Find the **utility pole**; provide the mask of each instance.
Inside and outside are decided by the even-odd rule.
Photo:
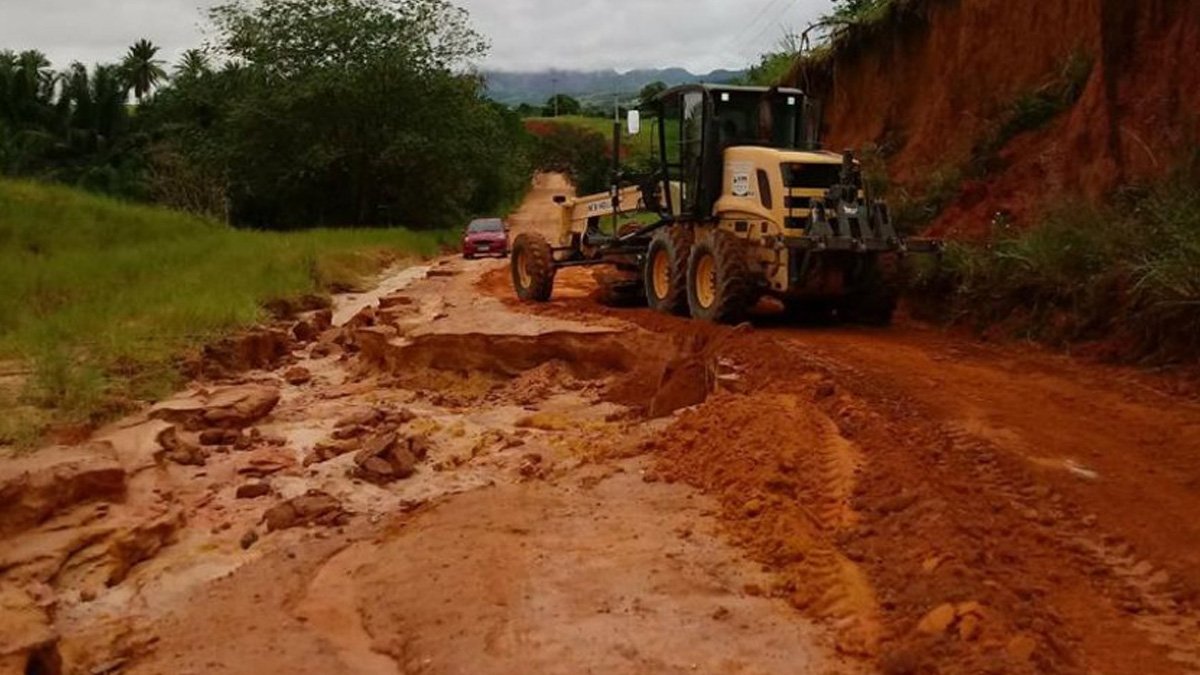
[[[559,102],[558,81],[558,77],[556,76],[552,78],[554,94],[553,96],[554,106],[554,116],[556,119],[559,115]]]

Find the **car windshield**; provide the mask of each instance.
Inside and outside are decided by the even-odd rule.
[[[471,233],[485,233],[504,232],[503,221],[496,219],[482,220],[472,222],[467,230]]]

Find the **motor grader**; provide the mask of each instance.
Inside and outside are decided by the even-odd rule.
[[[561,210],[555,242],[535,233],[519,234],[512,248],[511,269],[516,293],[524,301],[546,302],[551,298],[556,272],[571,266],[610,266],[609,291],[636,296],[660,311],[721,323],[740,323],[763,296],[774,296],[793,312],[830,314],[852,322],[889,324],[896,308],[897,288],[891,271],[895,259],[911,252],[939,252],[941,242],[903,238],[895,231],[887,206],[864,185],[860,164],[850,151],[839,154],[820,149],[818,106],[797,89],[699,85],[672,88],[657,98],[648,114],[657,130],[651,171],[636,175],[620,171],[621,124],[614,120],[613,179],[609,193],[571,199],[556,195]],[[631,136],[641,132],[642,111],[630,111],[627,123]]]

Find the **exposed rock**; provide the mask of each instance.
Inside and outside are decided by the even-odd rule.
[[[236,499],[256,499],[270,494],[272,490],[269,483],[261,482],[243,484],[236,489]]]
[[[238,469],[237,474],[244,476],[258,478],[263,478],[292,468],[296,465],[290,454],[282,451],[272,451],[272,454],[253,457],[243,466]]]
[[[295,386],[299,386],[312,381],[313,375],[307,368],[297,366],[288,370],[284,375],[284,380],[289,384]]]
[[[304,525],[338,526],[347,523],[350,514],[342,508],[341,503],[331,495],[317,490],[310,490],[307,494],[284,502],[268,510],[264,515],[263,520],[271,532]]]
[[[257,329],[231,338],[227,338],[205,348],[198,366],[199,372],[189,373],[195,375],[204,375],[211,378],[256,369],[273,369],[290,356],[294,346],[291,335],[282,330],[270,329]]]
[[[110,445],[103,443],[71,448],[49,448],[31,455],[9,459],[0,464],[0,537],[6,537],[39,524],[66,508],[95,501],[119,501],[124,498],[127,485],[127,471],[119,464]]]
[[[355,456],[355,475],[370,482],[382,484],[413,476],[418,459],[411,449],[412,439],[401,439],[396,433],[388,432],[377,436],[367,441],[364,446]]]
[[[311,314],[308,319],[319,332],[323,332],[329,330],[333,327],[333,310],[327,307],[316,311]]]
[[[368,306],[363,309],[346,323],[345,326],[350,329],[355,329],[373,326],[376,324],[376,315],[377,311],[375,307]]]
[[[324,332],[332,329],[332,309],[322,309],[304,314],[292,328],[291,333],[299,343],[306,344],[319,340]]]
[[[332,439],[340,441],[345,441],[360,438],[368,433],[367,427],[354,425],[338,428],[332,434]]]
[[[157,439],[161,449],[157,457],[160,462],[167,461],[186,466],[204,466],[207,462],[207,452],[201,447],[187,441],[174,425],[163,430],[159,435]]]
[[[244,550],[248,550],[252,545],[258,541],[259,537],[256,531],[252,530],[249,530],[243,534],[239,541],[240,546]]]
[[[354,329],[352,335],[352,343],[361,351],[367,360],[378,365],[386,371],[392,372],[400,369],[399,363],[395,361],[397,357],[396,350],[391,348],[391,344],[399,335],[399,331],[391,326],[368,326]]]
[[[959,621],[958,626],[958,633],[961,640],[970,642],[976,640],[980,635],[982,628],[982,622],[979,616],[971,614],[962,617]]]
[[[55,645],[58,639],[47,612],[24,590],[9,583],[0,584],[0,673],[26,673],[35,672],[56,673],[61,672],[61,665]],[[44,666],[42,670],[37,669],[38,665]]]
[[[208,429],[201,432],[198,438],[200,445],[205,446],[220,446],[224,445],[231,446],[238,444],[243,437],[237,430],[223,429]]]
[[[384,411],[384,418],[387,423],[398,426],[406,424],[418,418],[417,415],[407,408],[402,408],[398,409],[390,409]]]
[[[957,616],[957,613],[954,605],[946,603],[929,612],[920,622],[917,627],[918,632],[932,636],[938,636],[946,633],[954,622]]]
[[[154,557],[166,546],[174,542],[176,533],[187,523],[182,511],[174,510],[157,518],[126,530],[120,530],[114,536],[109,546],[108,553],[112,565],[109,572],[107,582],[109,586],[117,585],[126,579],[130,571],[138,564]]]
[[[529,453],[523,456],[518,472],[521,476],[527,479],[543,479],[549,474],[549,468],[540,454],[534,453]]]
[[[153,418],[165,420],[180,425],[186,430],[195,431],[212,428],[239,429],[249,426],[268,415],[280,401],[280,393],[277,388],[263,385],[244,385],[219,389],[212,392],[200,392],[195,395],[167,401],[156,405],[150,413]]]
[[[380,309],[387,309],[395,307],[408,306],[414,306],[416,303],[412,297],[404,295],[392,295],[381,297],[378,303]]]
[[[434,446],[433,441],[426,435],[421,434],[408,437],[408,448],[415,458],[420,461],[427,459]]]
[[[1023,662],[1030,661],[1038,646],[1036,640],[1028,635],[1022,634],[1014,637],[1007,643],[1006,648],[1007,653],[1013,660]]]
[[[319,336],[321,331],[316,328],[310,320],[301,320],[292,326],[291,333],[295,340],[302,344],[306,344],[316,341]]]
[[[378,424],[383,420],[384,416],[383,412],[375,408],[362,408],[351,413],[341,418],[336,424],[336,428],[342,428],[354,426],[372,427]]]
[[[339,440],[325,441],[316,445],[313,449],[305,458],[303,464],[305,466],[310,466],[314,464],[322,463],[359,450],[359,445],[356,439],[349,439],[345,440]]]

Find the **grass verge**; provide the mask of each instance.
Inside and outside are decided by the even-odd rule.
[[[2,415],[8,419],[0,428],[0,445],[29,441],[31,424],[96,422],[127,409],[132,401],[158,398],[180,384],[175,359],[186,350],[262,320],[264,302],[353,286],[403,256],[429,256],[450,240],[448,233],[384,229],[322,230],[276,233],[235,230],[217,222],[160,208],[137,206],[60,187],[28,182],[0,181],[0,324],[0,363],[22,374],[22,385],[0,390],[0,406],[25,412]]]
[[[1172,175],[1148,187],[1127,189],[1111,204],[1101,206],[1067,201],[1048,211],[1037,226],[1021,234],[996,230],[985,245],[953,244],[940,264],[924,264],[915,270],[912,291],[918,310],[926,316],[967,323],[981,330],[1002,330],[1012,336],[1030,338],[1061,347],[1086,341],[1103,345],[1102,354],[1117,360],[1157,364],[1196,362],[1200,355],[1200,151]]]

